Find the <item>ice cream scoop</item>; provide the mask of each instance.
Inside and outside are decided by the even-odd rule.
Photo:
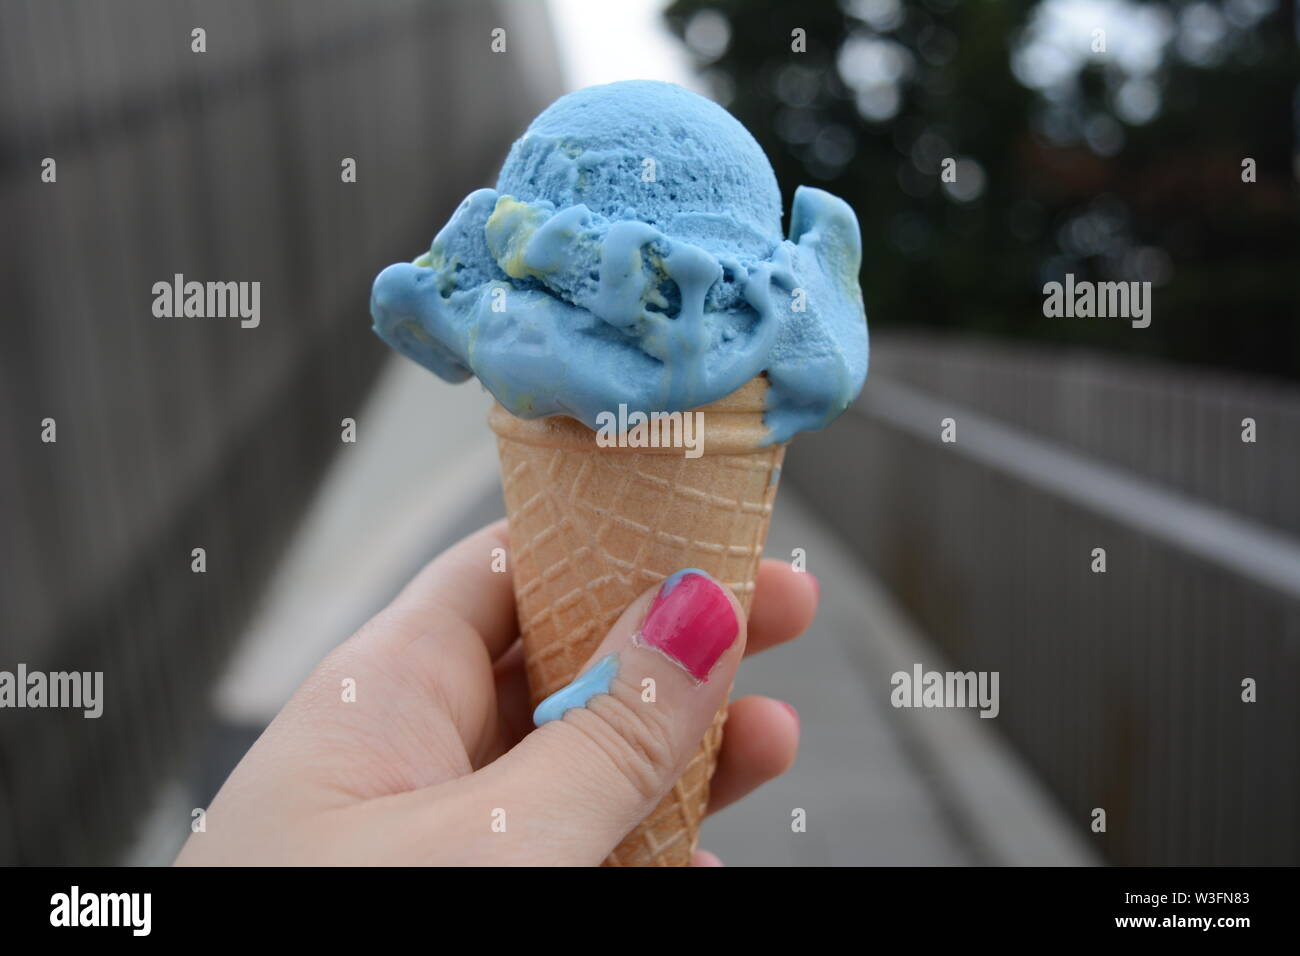
[[[375,332],[392,347],[453,383],[475,375],[506,409],[523,419],[565,414],[595,429],[598,416],[621,406],[645,413],[683,411],[717,401],[764,372],[768,382],[764,420],[768,443],[786,442],[798,431],[822,427],[836,417],[860,392],[867,370],[867,330],[858,277],[862,249],[856,216],[845,202],[819,189],[800,187],[795,193],[788,238],[781,237],[781,195],[766,155],[742,125],[716,103],[670,83],[630,81],[584,89],[560,98],[536,118],[509,153],[494,189],[478,189],[463,201],[425,255],[385,269],[374,282],[371,304]]]

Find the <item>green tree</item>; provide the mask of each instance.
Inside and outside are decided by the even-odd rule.
[[[858,211],[864,238],[863,289],[872,328],[936,327],[1094,346],[1288,377],[1300,377],[1300,311],[1297,307],[1300,211],[1297,193],[1300,58],[1290,5],[1268,0],[1079,4],[1074,0],[1032,2],[855,0],[791,3],[786,0],[678,0],[665,12],[670,25],[694,50],[720,98],[767,149],[788,203],[796,185],[810,182],[843,196]],[[1044,318],[1042,285],[1069,272],[1081,279],[1153,282],[1153,324],[1139,332],[1124,321]],[[1105,10],[1103,50],[1079,10]],[[1255,183],[1243,182],[1243,159],[1255,160]],[[806,51],[791,49],[794,30],[805,31]],[[943,182],[946,159],[957,182]]]

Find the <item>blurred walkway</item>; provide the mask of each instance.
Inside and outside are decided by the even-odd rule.
[[[789,559],[794,548],[804,549],[808,569],[817,575],[823,595],[817,619],[805,637],[744,662],[735,694],[763,693],[789,700],[800,712],[802,727],[801,753],[792,771],[705,823],[702,843],[730,865],[1084,865],[1098,862],[1075,834],[1087,832],[1083,823],[1072,829],[996,732],[996,720],[980,720],[972,710],[897,710],[889,705],[890,675],[920,662],[928,671],[949,669],[940,653],[909,623],[876,580],[811,512],[793,488],[781,489],[766,552],[770,556]],[[791,833],[791,811],[797,807],[807,811],[807,833]]]
[[[888,706],[889,674],[919,661],[928,669],[945,669],[940,656],[903,620],[893,603],[790,488],[782,490],[767,553],[786,558],[799,547],[822,585],[823,607],[811,632],[792,645],[772,650],[744,663],[736,694],[764,693],[790,700],[800,712],[804,732],[800,758],[788,775],[706,822],[702,843],[730,865],[807,865],[1045,863],[1092,862],[1033,782],[983,720],[966,711],[899,711]],[[358,424],[359,442],[344,449],[216,695],[220,724],[201,780],[173,787],[133,856],[135,862],[163,862],[185,836],[167,821],[189,821],[188,808],[201,805],[314,663],[385,603],[418,566],[457,538],[502,514],[493,443],[484,423],[488,397],[473,386],[447,387],[411,364],[394,360]],[[807,832],[791,832],[793,809],[806,810]]]

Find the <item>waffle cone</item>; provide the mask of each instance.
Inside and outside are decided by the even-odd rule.
[[[760,376],[726,399],[705,407],[703,457],[686,458],[682,448],[621,448],[597,446],[594,431],[569,418],[518,419],[497,404],[488,418],[497,438],[512,550],[513,574],[528,680],[534,705],[575,678],[621,613],[644,591],[685,566],[702,569],[732,589],[748,614],[786,446],[761,446],[766,433],[762,420],[767,381]],[[688,865],[694,852],[723,733],[726,707],[719,711],[681,779],[647,819],[633,830],[612,853],[605,865]]]

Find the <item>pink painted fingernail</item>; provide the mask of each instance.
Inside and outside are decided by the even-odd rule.
[[[676,662],[699,681],[705,681],[716,662],[737,638],[739,626],[732,605],[723,589],[704,572],[696,569],[683,569],[665,580],[646,617],[638,637],[639,643],[657,649]]]
[[[801,722],[797,709],[791,704],[784,701],[780,701],[789,712],[795,721],[797,732],[801,727]]]

